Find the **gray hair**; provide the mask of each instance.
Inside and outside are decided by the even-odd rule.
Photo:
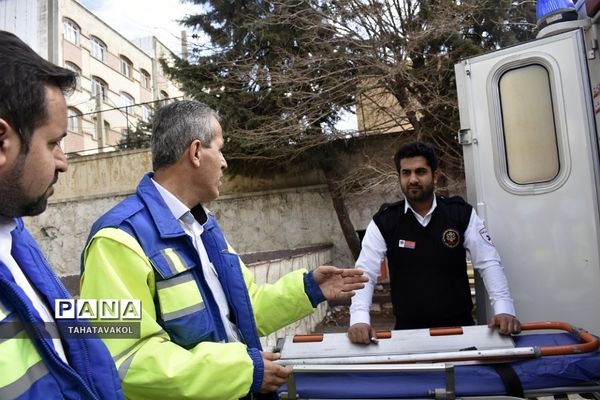
[[[200,140],[203,147],[209,148],[214,135],[213,117],[219,122],[218,114],[204,103],[192,100],[175,101],[162,107],[155,113],[152,129],[152,165],[154,171],[174,164],[183,154],[189,145],[195,140]]]

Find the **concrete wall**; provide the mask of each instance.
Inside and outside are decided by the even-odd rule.
[[[275,259],[248,264],[249,268],[253,271],[256,283],[261,284],[274,282],[280,277],[288,272],[304,268],[309,269],[315,265],[322,265],[331,263],[331,257],[332,255],[330,246],[319,246],[321,247],[289,257],[283,257]],[[279,338],[283,338],[288,335],[301,334],[308,334],[314,331],[315,326],[324,319],[327,309],[327,303],[325,302],[320,304],[314,312],[303,319],[289,325],[265,337],[261,338],[261,342],[265,350],[269,350],[275,346]]]
[[[49,208],[46,213],[53,213],[54,208],[61,204],[66,203],[70,204],[74,207],[81,203],[96,199],[109,198],[116,196],[124,196],[133,193],[138,182],[145,172],[151,170],[151,159],[149,150],[133,150],[125,152],[100,153],[88,156],[74,158],[70,157],[67,172],[60,175],[55,188],[55,194],[49,199]],[[103,213],[99,210],[91,216],[96,218]],[[112,205],[116,204],[116,200],[112,199]],[[92,225],[88,224],[87,229]]]
[[[226,176],[219,199],[206,205],[215,215],[232,246],[241,254],[307,247],[319,243],[333,244],[331,261],[334,265],[345,267],[353,266],[353,261],[340,228],[324,178],[317,170],[309,174],[283,175],[268,179],[246,178]],[[25,222],[51,263],[61,277],[80,273],[79,258],[92,223],[126,196],[134,192],[139,180],[152,166],[149,150],[133,150],[125,152],[103,153],[69,160],[69,170],[60,176],[47,211],[35,218],[26,218]],[[347,195],[346,204],[355,229],[365,229],[373,215],[383,202],[393,202],[402,198],[392,160],[399,141],[404,140],[404,135],[387,135],[371,138],[353,147],[350,155],[341,157],[339,161],[346,173]],[[447,193],[462,193],[464,189],[463,181],[450,181]]]
[[[316,171],[310,174],[280,176],[269,179],[250,179],[226,177],[219,199],[207,205],[219,221],[230,242],[246,262],[255,275],[256,283],[271,283],[287,272],[300,268],[313,269],[320,265],[353,266],[353,261],[341,232],[327,187],[321,174]],[[60,177],[46,212],[34,218],[26,218],[25,223],[38,241],[51,264],[74,294],[78,293],[79,260],[91,225],[97,218],[134,191],[139,179],[152,167],[149,150],[134,150],[125,152],[103,153],[69,160],[69,170]],[[356,229],[365,229],[374,214],[383,202],[397,201],[401,196],[392,162],[392,156],[402,136],[388,135],[367,140],[363,145],[354,147],[352,154],[338,160],[346,169],[349,194],[346,200],[351,219]],[[327,305],[322,303],[313,314],[261,340],[265,348],[269,349],[276,345],[277,339],[292,334],[310,333],[325,316]],[[299,251],[290,256],[281,257],[267,254],[259,260],[254,253],[293,249],[313,247],[310,251]]]
[[[244,253],[303,247],[321,243],[333,243],[331,262],[340,266],[349,266],[353,265],[335,216],[327,190],[322,186],[265,192],[260,192],[251,196],[227,196],[207,206],[214,213],[229,241],[238,253]],[[75,202],[63,202],[52,204],[46,212],[35,218],[27,218],[26,224],[42,248],[53,267],[60,276],[79,274],[79,258],[85,244],[90,227],[97,218],[125,197],[123,196],[111,196],[101,198],[82,200]]]
[[[333,243],[332,262],[340,266],[352,266],[353,262],[340,228],[324,179],[317,171],[311,174],[280,176],[270,179],[251,179],[226,177],[219,199],[206,205],[217,218],[231,244],[240,253],[296,248],[322,243]],[[50,262],[61,276],[79,273],[79,258],[91,226],[95,220],[119,201],[133,192],[139,180],[150,167],[150,153],[146,150],[134,150],[126,152],[103,153],[69,160],[69,170],[60,176],[55,192],[45,213],[33,218],[26,218],[27,225],[42,247]],[[374,176],[381,178],[373,188],[365,187],[361,193],[347,196],[347,206],[356,229],[365,229],[372,216],[383,202],[396,201],[401,196],[392,167],[391,157],[396,146],[393,138],[381,137],[367,147],[357,149],[356,154],[340,161],[347,165],[380,165]],[[379,172],[386,169],[389,176]]]

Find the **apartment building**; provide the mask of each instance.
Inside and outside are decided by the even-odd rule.
[[[72,155],[82,155],[113,150],[128,131],[134,131],[141,121],[149,121],[155,107],[164,102],[184,97],[182,91],[165,76],[160,64],[161,59],[172,59],[172,52],[155,37],[136,39],[125,37],[93,14],[75,0],[0,0],[0,29],[12,31],[24,40],[41,55],[51,61],[77,72],[79,76],[77,88],[67,100],[69,116],[68,135],[63,145],[64,151]]]
[[[356,104],[356,115],[358,131],[366,135],[381,134],[388,134],[414,130],[413,126],[408,120],[406,114],[396,98],[375,80],[365,80],[360,86]]]

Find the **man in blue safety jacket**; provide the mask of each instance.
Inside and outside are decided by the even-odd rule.
[[[67,161],[60,145],[67,128],[67,109],[64,93],[75,86],[77,76],[72,72],[54,65],[43,59],[15,35],[0,30],[0,399],[122,399],[122,394],[115,367],[108,351],[99,338],[80,339],[59,334],[61,325],[53,318],[56,299],[70,298],[69,294],[52,271],[37,244],[25,228],[20,217],[37,215],[44,211],[59,173],[66,171]]]
[[[143,178],[134,194],[117,205],[94,224],[84,256],[81,296],[88,298],[140,299],[142,305],[141,340],[105,340],[117,364],[126,397],[130,399],[176,399],[183,398],[228,400],[276,391],[286,380],[292,369],[276,363],[277,354],[261,351],[259,338],[309,314],[322,300],[350,298],[356,289],[362,288],[366,279],[360,270],[320,266],[311,271],[295,270],[272,284],[257,286],[252,274],[229,245],[214,217],[202,204],[218,197],[223,171],[227,166],[222,150],[224,143],[222,130],[216,112],[200,102],[187,100],[168,104],[156,112],[152,134],[152,152],[153,172]]]

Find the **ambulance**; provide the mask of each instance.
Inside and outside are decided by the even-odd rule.
[[[600,169],[599,147],[600,99],[600,0],[540,1],[537,5],[539,33],[535,40],[463,60],[455,66],[460,116],[459,142],[463,149],[467,198],[485,222],[490,235],[500,254],[520,321],[567,321],[597,334],[600,330]],[[485,323],[491,311],[484,288],[478,278],[476,287],[479,323]]]

